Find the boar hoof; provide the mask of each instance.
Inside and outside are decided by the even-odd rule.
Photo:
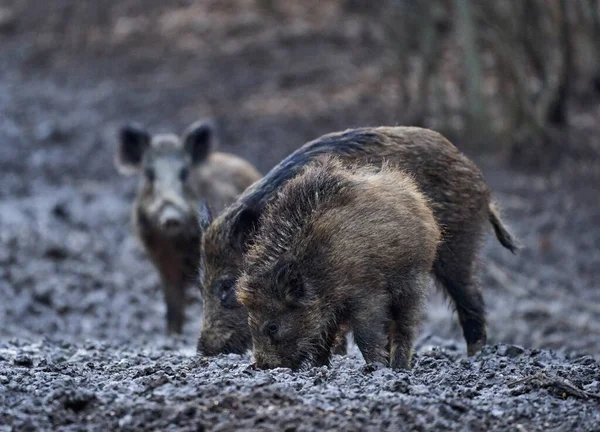
[[[167,335],[181,335],[183,332],[183,324],[179,323],[168,322],[167,327]]]
[[[468,344],[467,346],[467,350],[468,356],[472,356],[479,352],[483,347],[486,343],[485,339],[481,339],[477,341],[478,342]]]

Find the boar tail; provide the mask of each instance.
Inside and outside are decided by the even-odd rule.
[[[515,255],[521,247],[516,239],[508,230],[504,225],[501,219],[498,211],[494,204],[489,204],[489,220],[493,227],[496,236],[499,241],[504,247],[508,249]]]

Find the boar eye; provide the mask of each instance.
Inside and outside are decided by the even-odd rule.
[[[276,335],[279,330],[279,326],[278,324],[274,322],[269,322],[271,323],[266,323],[264,327],[264,331],[266,335],[272,337]]]
[[[226,308],[233,308],[238,305],[235,296],[235,289],[234,291],[235,284],[235,280],[224,280],[220,285],[219,290],[219,294],[222,306]]]
[[[186,167],[182,167],[179,173],[179,178],[181,182],[185,182],[187,179],[189,175],[189,169]]]
[[[153,182],[155,179],[155,170],[151,167],[146,167],[144,171],[145,175],[149,182]]]

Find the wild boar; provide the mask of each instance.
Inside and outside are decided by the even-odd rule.
[[[353,332],[355,341],[366,361],[380,363],[396,368],[409,368],[413,344],[426,297],[429,276],[440,239],[440,231],[428,202],[409,175],[389,167],[378,168],[368,167],[346,169],[336,159],[327,158],[307,166],[302,173],[285,184],[265,209],[251,247],[246,254],[242,275],[236,285],[236,298],[247,310],[256,366],[260,368],[319,366],[328,364],[341,323],[348,323]]]
[[[132,226],[161,277],[167,310],[166,315],[168,333],[181,333],[184,324],[185,290],[194,280],[198,267],[201,233],[196,214],[196,207],[201,199],[205,199],[215,211],[219,211],[232,202],[248,186],[260,178],[260,174],[247,162],[231,154],[212,152],[215,142],[215,129],[210,121],[199,121],[188,128],[181,138],[171,134],[151,135],[139,126],[129,125],[122,128],[119,133],[119,145],[116,157],[116,166],[122,174],[141,173],[139,185],[132,213]]]
[[[486,342],[486,318],[482,292],[476,281],[474,264],[489,223],[500,243],[514,253],[518,248],[517,242],[504,225],[491,201],[490,192],[478,167],[441,135],[431,130],[414,127],[378,127],[353,129],[326,135],[304,145],[275,166],[265,177],[250,187],[214,221],[205,221],[205,235],[203,241],[205,302],[203,330],[198,343],[198,350],[206,355],[224,352],[243,352],[250,348],[251,342],[246,310],[236,300],[233,288],[242,268],[244,254],[251,244],[254,232],[261,224],[260,219],[265,207],[284,183],[296,176],[305,165],[316,157],[324,155],[338,156],[347,163],[381,165],[385,160],[412,176],[420,190],[430,201],[435,218],[444,233],[443,241],[439,246],[433,268],[434,276],[454,303],[470,355],[478,351]]]

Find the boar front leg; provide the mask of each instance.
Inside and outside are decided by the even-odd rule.
[[[392,304],[392,320],[389,327],[390,365],[393,369],[409,369],[413,353],[414,342],[423,313],[423,306],[425,302],[428,285],[428,275],[424,274],[404,281],[397,288]]]
[[[185,316],[185,300],[183,287],[172,283],[166,282],[163,284],[166,308],[167,334],[174,334],[172,333],[180,334],[182,333]]]
[[[387,329],[390,318],[388,312],[389,309],[387,300],[382,301],[375,298],[370,298],[369,301],[362,301],[357,303],[353,309],[353,313],[351,318],[354,340],[367,363],[380,363],[384,365],[389,365],[389,359]]]

